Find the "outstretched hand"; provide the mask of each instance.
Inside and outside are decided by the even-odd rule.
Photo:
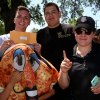
[[[68,59],[65,51],[63,49],[63,55],[64,59],[61,64],[60,66],[62,67],[60,68],[63,73],[69,72],[68,71],[71,67],[72,66],[72,62]]]

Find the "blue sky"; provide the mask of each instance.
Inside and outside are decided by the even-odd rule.
[[[93,15],[93,12],[91,12],[91,8],[89,7],[87,8],[85,8],[84,11],[83,15],[89,16],[93,18],[95,21],[98,29],[99,27],[100,29],[100,11],[97,12],[96,15]]]
[[[85,7],[83,15],[89,16],[93,18],[94,18],[95,22],[96,22],[97,28],[100,28],[100,11],[97,12],[96,15],[93,15],[93,12],[92,12],[90,7],[86,8]],[[32,30],[34,28],[32,27],[37,28],[39,29],[43,27],[39,27],[41,26],[35,24],[32,22],[31,22],[27,29],[28,32]],[[41,3],[42,0],[32,0],[32,5],[41,4],[39,5],[43,6]],[[56,2],[57,0],[54,1]]]

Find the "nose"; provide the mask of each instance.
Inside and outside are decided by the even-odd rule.
[[[23,17],[21,17],[21,21],[24,22],[25,20],[25,18]]]
[[[53,13],[52,15],[52,12],[49,12],[45,14],[47,18],[48,17],[52,17]]]
[[[85,35],[85,31],[83,29],[81,34],[84,35]]]
[[[20,17],[21,21],[25,21],[29,19],[29,17]]]

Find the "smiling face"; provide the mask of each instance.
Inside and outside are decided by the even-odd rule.
[[[45,19],[48,25],[48,27],[53,28],[57,27],[58,26],[60,22],[61,12],[57,10],[58,9],[54,6],[49,6],[45,8],[45,12],[44,13]]]
[[[15,26],[15,30],[17,31],[21,31],[22,32],[26,31],[26,29],[30,23],[30,15],[28,11],[26,10],[18,10],[15,16],[14,20]]]
[[[78,45],[81,46],[85,47],[86,46],[91,45],[92,41],[94,37],[94,32],[92,30],[90,34],[88,32],[90,31],[83,30],[79,31],[82,33],[77,33],[77,31],[75,31],[75,38],[77,42]]]

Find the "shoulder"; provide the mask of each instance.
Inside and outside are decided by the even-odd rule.
[[[40,41],[44,41],[42,40],[47,37],[48,34],[45,33],[48,33],[48,28],[46,27],[44,28],[43,28],[38,31],[37,32],[37,36],[36,37],[38,42]]]
[[[92,45],[93,46],[92,49],[96,52],[100,52],[100,44],[98,43],[93,42]]]
[[[48,27],[44,27],[46,28],[43,28],[38,31],[37,30],[37,34],[40,34],[41,32],[41,34],[45,32],[46,31]]]
[[[43,38],[48,35],[49,32],[47,31],[49,31],[48,28],[49,27],[47,27],[40,29],[37,33],[37,38],[39,38],[43,37]]]
[[[72,26],[69,24],[61,24],[62,28],[63,29],[65,33],[70,34],[74,33],[73,28],[74,30],[73,26]]]
[[[66,24],[62,23],[61,26],[67,28],[73,28],[72,25],[68,24]]]
[[[8,37],[10,34],[9,33],[7,34],[0,35],[0,39],[2,37],[3,38],[4,37]]]
[[[8,40],[10,38],[10,34],[3,34],[5,35],[1,35],[0,38],[0,45],[4,42],[2,41]]]

